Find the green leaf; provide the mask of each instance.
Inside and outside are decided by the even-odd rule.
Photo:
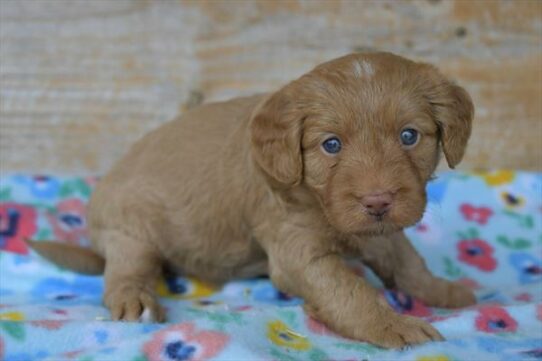
[[[11,188],[5,188],[0,190],[0,201],[7,201],[11,199]]]
[[[447,275],[453,278],[461,276],[462,272],[461,272],[460,268],[457,267],[449,257],[443,257],[443,259],[445,266],[445,271]]]
[[[312,361],[316,361],[329,360],[330,358],[323,350],[316,348],[309,353],[309,359]]]
[[[294,311],[286,310],[278,310],[278,314],[290,327],[297,328],[298,326],[296,321],[297,317],[296,313]]]
[[[474,239],[479,237],[479,235],[478,230],[474,228],[470,228],[467,232],[470,239]]]
[[[353,351],[363,352],[370,355],[382,350],[382,349],[376,346],[371,345],[362,343],[348,343],[341,342],[333,344],[335,347],[344,349],[349,350],[355,350]]]
[[[523,226],[530,229],[534,227],[534,221],[532,216],[530,215],[528,215],[523,218]]]
[[[531,247],[531,242],[527,241],[529,240],[521,239],[516,239],[516,242],[515,240],[513,248],[519,250],[521,249],[525,249]]]
[[[82,195],[88,198],[90,196],[91,192],[91,190],[87,183],[82,179],[78,179],[75,184],[76,186],[76,187]]]
[[[36,235],[35,238],[38,240],[46,240],[51,239],[51,231],[48,229],[40,229]]]
[[[525,249],[531,247],[531,242],[525,239],[523,239],[519,238],[513,241],[512,241],[505,236],[502,235],[497,237],[497,242],[509,248],[517,250]]]
[[[511,243],[507,237],[503,236],[498,236],[497,238],[497,242],[509,248],[512,248]]]
[[[281,361],[298,361],[298,359],[296,358],[281,352],[275,348],[271,348],[270,352],[273,357]]]
[[[4,329],[6,332],[8,334],[14,338],[22,342],[25,338],[25,330],[23,324],[16,322],[3,321],[1,322],[0,323],[0,328]]]
[[[131,360],[133,361],[148,361],[148,359],[143,355],[140,355],[136,356],[136,357]]]
[[[62,186],[59,193],[61,197],[65,198],[73,194],[74,193],[74,189],[73,182],[67,182],[62,185]]]

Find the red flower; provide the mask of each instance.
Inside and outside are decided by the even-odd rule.
[[[490,208],[486,207],[474,207],[469,204],[462,204],[460,207],[460,211],[462,212],[465,219],[470,221],[474,221],[482,225],[486,224],[490,216],[492,216],[493,212]]]
[[[398,291],[386,290],[384,293],[385,298],[393,309],[398,312],[407,315],[422,317],[428,316],[432,314],[432,311],[420,301],[402,292]]]
[[[57,207],[57,212],[54,214],[48,214],[48,218],[53,228],[55,236],[58,240],[72,243],[79,244],[82,239],[86,238],[87,232],[85,218],[85,206],[83,202],[76,198],[72,198],[59,203]]]
[[[318,335],[331,336],[340,337],[328,328],[324,324],[313,318],[307,315],[306,320],[306,325],[309,330],[313,333]]]
[[[482,286],[475,280],[470,278],[464,277],[461,278],[456,281],[466,286],[472,290],[477,290],[482,288]]]
[[[496,268],[497,262],[493,256],[493,248],[486,242],[480,239],[473,239],[469,240],[464,240],[458,243],[457,246],[459,253],[459,260],[486,272],[492,271]]]
[[[449,319],[459,317],[460,315],[460,313],[454,312],[456,313],[452,313],[445,315],[432,315],[424,318],[427,322],[431,323],[444,321]]]
[[[479,314],[475,320],[476,328],[481,331],[490,333],[511,332],[516,331],[517,327],[517,322],[510,316],[506,310],[498,306],[486,306],[479,309]]]
[[[48,320],[44,319],[46,320],[37,320],[29,322],[34,326],[44,328],[48,330],[57,330],[64,326],[65,322],[66,321],[54,320]]]
[[[152,339],[143,345],[143,351],[149,361],[156,361],[207,360],[219,353],[225,346],[228,340],[228,336],[222,333],[214,331],[201,331],[197,332],[193,323],[183,323],[168,327],[156,333]]]
[[[37,230],[36,221],[36,212],[34,208],[16,203],[2,203],[0,206],[0,249],[17,253],[25,254],[28,253],[28,247],[25,241],[25,239],[31,238]]]
[[[517,294],[514,298],[516,300],[526,302],[530,302],[532,299],[532,295],[526,292],[522,292],[524,293]]]

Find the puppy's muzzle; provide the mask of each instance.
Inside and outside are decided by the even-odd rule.
[[[379,221],[388,213],[391,208],[393,200],[392,194],[389,191],[384,193],[378,193],[366,195],[361,198],[361,203],[364,208],[364,211],[369,215],[375,218]]]

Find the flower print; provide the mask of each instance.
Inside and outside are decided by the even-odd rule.
[[[54,178],[46,176],[36,176],[31,179],[29,183],[31,192],[33,196],[37,198],[48,199],[56,197],[58,193],[60,188],[60,184],[58,180]]]
[[[38,175],[33,177],[23,176],[15,176],[14,181],[24,186],[29,190],[30,194],[33,198],[45,200],[53,199],[59,195],[60,187],[60,183],[58,179],[51,177],[42,175]]]
[[[497,262],[493,256],[494,249],[486,242],[480,239],[472,239],[468,240],[462,240],[456,245],[459,252],[459,260],[486,272],[492,271],[497,267]]]
[[[286,324],[279,320],[274,320],[276,321],[269,322],[267,326],[267,335],[270,340],[275,344],[279,346],[301,351],[307,350],[311,348],[311,344],[307,338],[288,328]]]
[[[387,301],[392,307],[395,311],[403,314],[422,317],[428,316],[432,313],[431,310],[419,301],[404,293],[399,291],[385,290],[384,295]]]
[[[507,170],[497,170],[499,171],[483,172],[479,172],[475,173],[483,178],[487,185],[494,187],[510,183],[514,180],[515,174],[513,171]]]
[[[493,215],[493,211],[487,207],[475,207],[469,204],[464,203],[460,206],[460,210],[466,220],[477,222],[481,225],[485,225],[490,217]]]
[[[441,203],[446,193],[449,183],[449,181],[445,179],[441,179],[437,178],[429,182],[426,187],[427,195],[428,202],[433,203]]]
[[[473,290],[477,290],[482,288],[482,286],[475,280],[467,277],[463,277],[461,278],[456,281],[466,286],[470,289]]]
[[[36,212],[34,208],[16,203],[0,203],[0,249],[17,253],[26,254],[28,253],[28,247],[25,241],[25,239],[31,238],[37,230],[36,221]]]
[[[518,208],[522,207],[525,203],[525,199],[519,195],[515,195],[509,192],[505,191],[504,191],[500,193],[500,197],[501,199],[508,208]]]
[[[216,286],[191,278],[171,277],[169,276],[162,280],[158,283],[157,290],[159,296],[164,297],[178,299],[190,299],[207,297],[216,292]]]
[[[479,309],[479,313],[475,320],[475,324],[477,329],[481,331],[491,333],[510,332],[514,332],[517,328],[517,323],[508,313],[504,308],[497,306],[486,306]]]
[[[36,327],[44,328],[48,330],[57,330],[63,327],[65,323],[65,321],[43,319],[45,320],[35,320],[30,322],[30,324]]]
[[[33,288],[31,292],[35,297],[41,299],[45,298],[66,303],[78,302],[81,297],[90,297],[101,294],[103,290],[102,282],[100,281],[99,277],[85,276],[77,276],[72,281],[68,281],[62,278],[45,278],[38,282]]]
[[[319,335],[330,336],[332,336],[339,337],[325,325],[319,321],[309,316],[306,316],[306,325],[309,330],[313,333]]]
[[[515,300],[525,302],[531,302],[532,300],[532,295],[526,292],[521,292],[523,293],[517,294],[514,298]]]
[[[453,312],[453,313],[446,314],[436,315],[435,314],[424,318],[427,322],[431,323],[444,321],[447,320],[454,318],[459,317],[461,314],[457,312]]]
[[[269,282],[265,282],[257,285],[253,288],[252,293],[253,298],[257,301],[276,304],[281,305],[297,305],[302,303],[301,299],[291,296],[277,289]]]
[[[8,312],[4,313],[0,313],[0,320],[3,321],[20,321],[24,320],[24,315],[20,312]]]
[[[79,244],[81,240],[87,238],[87,230],[85,218],[85,205],[80,199],[72,198],[61,202],[58,204],[56,212],[47,214],[47,217],[52,225],[55,236],[57,239],[65,242]]]
[[[519,274],[519,280],[521,284],[532,283],[542,281],[542,261],[536,258],[532,255],[528,253],[522,252],[520,253],[514,253],[510,254],[509,258],[509,262],[518,270]]]
[[[143,351],[149,361],[168,361],[197,360],[206,360],[218,354],[225,346],[228,340],[228,335],[215,331],[197,331],[193,323],[182,323],[165,328],[155,334],[152,339],[143,345]]]
[[[446,355],[440,354],[435,354],[437,355],[433,355],[421,356],[416,359],[416,361],[450,361],[450,360]]]
[[[428,225],[424,223],[420,223],[416,225],[415,228],[416,231],[419,232],[423,233],[428,231]]]

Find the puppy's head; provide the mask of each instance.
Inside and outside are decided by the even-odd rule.
[[[441,148],[451,168],[461,162],[470,134],[474,108],[467,92],[447,79],[431,65],[414,62],[388,53],[349,55],[323,64],[270,96],[256,110],[251,121],[252,153],[257,163],[275,184],[287,189],[306,189],[318,200],[329,223],[343,233],[382,233],[396,230],[413,224],[421,218],[426,204],[425,186],[437,166]]]

